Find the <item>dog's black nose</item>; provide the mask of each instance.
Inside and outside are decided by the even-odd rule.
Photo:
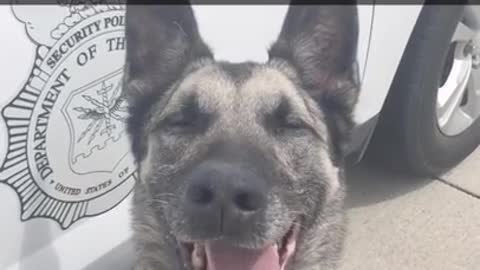
[[[254,172],[237,164],[232,164],[220,161],[211,161],[203,163],[196,168],[188,178],[188,186],[186,190],[185,202],[187,211],[192,215],[197,216],[203,220],[198,223],[201,228],[202,223],[209,224],[215,223],[224,225],[226,230],[231,229],[240,223],[248,221],[249,217],[261,211],[266,207],[267,199],[267,188],[265,182]],[[214,226],[214,229],[218,229],[218,226]],[[211,228],[204,228],[208,230]]]
[[[266,189],[264,183],[257,175],[246,168],[236,165],[220,162],[209,162],[201,165],[194,171],[189,180],[189,185],[187,189],[186,196],[187,203],[189,207],[199,210],[206,208],[211,209],[211,211],[219,211],[222,209],[227,210],[238,211],[242,213],[247,213],[261,210],[266,205]]]

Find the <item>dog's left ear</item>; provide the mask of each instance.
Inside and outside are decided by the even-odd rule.
[[[127,128],[132,137],[132,151],[137,161],[142,159],[146,153],[146,140],[142,131],[146,122],[146,117],[152,104],[163,96],[183,74],[190,64],[201,59],[207,58],[212,59],[213,57],[211,52],[200,36],[192,7],[183,1],[181,5],[138,5],[129,0],[127,4],[125,33],[126,37],[126,59],[122,91],[129,104],[130,115],[127,122]]]
[[[132,3],[135,1],[129,1],[129,5],[127,5],[125,34],[127,41],[124,91],[130,103],[134,103],[143,97],[148,97],[152,95],[161,96],[175,81],[179,79],[188,64],[202,58],[213,58],[212,54],[208,47],[203,41],[200,35],[192,7],[184,3],[177,5],[139,5]]]
[[[351,115],[358,96],[358,84],[356,62],[356,57],[358,30],[357,7],[353,5],[328,6],[324,5],[311,6],[295,5],[293,0],[286,15],[280,35],[269,51],[269,61],[281,60],[286,61],[295,68],[300,78],[302,86],[328,115],[327,120],[332,132],[331,136],[334,141],[333,145],[338,146],[335,150],[337,156],[343,156],[345,144],[353,124]]]

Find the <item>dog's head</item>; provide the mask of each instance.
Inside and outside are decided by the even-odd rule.
[[[201,40],[191,6],[128,6],[126,23],[127,55],[124,90],[130,105],[129,131],[133,152],[140,168],[140,179],[136,187],[134,210],[134,223],[140,250],[140,264],[162,266],[158,269],[238,269],[247,270],[311,269],[320,265],[333,266],[340,250],[343,230],[341,167],[345,144],[352,126],[351,113],[357,98],[355,59],[357,35],[357,15],[355,6],[290,6],[278,40],[269,49],[269,60],[263,64],[251,63],[232,64],[214,61],[210,48]]]

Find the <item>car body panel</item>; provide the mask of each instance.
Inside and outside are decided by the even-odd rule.
[[[353,163],[357,162],[362,158],[371,137],[373,133],[380,113],[394,77],[412,32],[422,9],[422,5],[375,5],[373,12],[369,46],[366,58],[364,72],[361,84],[361,90],[358,102],[354,112],[354,118],[357,126],[352,133],[352,140],[347,150],[349,153],[349,161]]]
[[[373,21],[369,47],[364,76],[362,82],[362,90],[354,113],[355,121],[360,124],[365,122],[379,113],[382,107],[389,90],[404,51],[422,8],[422,6],[416,5],[375,5],[373,13]]]

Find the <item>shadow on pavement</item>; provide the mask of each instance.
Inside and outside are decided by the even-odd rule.
[[[417,178],[410,176],[401,175],[381,168],[377,165],[367,160],[368,161],[363,161],[356,165],[352,165],[348,166],[346,172],[347,198],[346,203],[347,209],[361,207],[392,199],[421,188],[430,184],[434,180],[427,178]]]
[[[129,270],[133,269],[134,253],[133,243],[131,241],[127,241],[113,249],[96,261],[93,262],[82,270],[101,270],[105,269],[105,270],[109,269],[122,270]]]
[[[52,230],[52,225],[42,220],[31,220],[30,222],[26,222],[24,228],[22,244],[22,252],[19,261],[19,270],[25,270],[38,269],[37,260],[28,260],[28,258],[36,252],[41,250],[43,255],[42,260],[49,265],[41,265],[51,270],[60,270],[60,268],[58,256],[61,256],[57,250],[51,245],[56,237]]]

